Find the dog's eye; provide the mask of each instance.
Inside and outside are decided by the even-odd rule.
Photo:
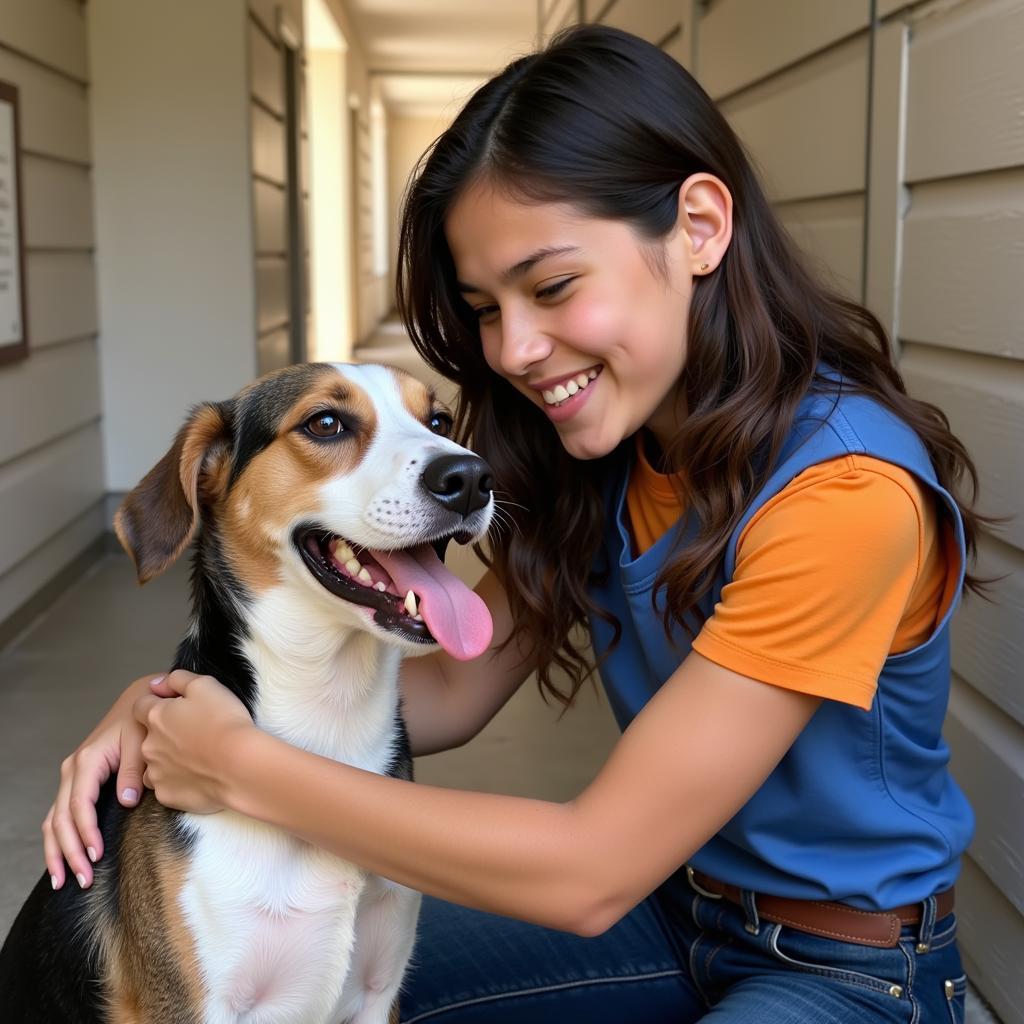
[[[435,433],[445,437],[449,437],[453,427],[453,420],[451,416],[443,412],[436,412],[431,415],[429,422],[430,429]]]
[[[326,438],[338,436],[346,430],[342,422],[335,414],[328,412],[321,412],[309,418],[304,425],[304,429],[313,436],[319,438]]]

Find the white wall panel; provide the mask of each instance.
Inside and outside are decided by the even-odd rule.
[[[29,252],[26,257],[27,302],[30,345],[33,351],[47,345],[95,334],[98,328],[98,322],[94,258],[90,252]]]
[[[1016,549],[986,536],[980,539],[976,575],[992,580],[987,601],[975,594],[967,595],[952,622],[952,668],[976,689],[1017,721],[1024,724],[1024,693],[1021,686],[1021,666],[1024,662],[1024,637],[1021,626],[1024,621],[1024,555]],[[992,778],[993,792],[1003,796],[999,779]]]
[[[943,731],[952,752],[951,769],[976,812],[976,833],[970,848],[971,858],[1019,911],[1024,913],[1024,728],[975,692],[969,685],[954,677],[949,714]],[[1001,779],[999,790],[993,790],[992,779]]]
[[[40,61],[83,81],[88,79],[88,67],[85,24],[85,5],[78,0],[3,0],[0,39],[6,44]]]
[[[278,184],[284,184],[286,180],[286,146],[285,131],[283,123],[257,105],[251,104],[252,132],[252,156],[253,172]]]
[[[680,24],[686,4],[681,0],[617,0],[604,14],[601,23],[625,30],[654,43],[658,43]]]
[[[783,204],[778,209],[780,219],[809,258],[810,264],[818,269],[824,278],[849,297],[859,301],[861,290],[864,219],[864,197],[860,195],[848,196]]]
[[[720,98],[812,54],[868,26],[870,6],[868,0],[771,0],[717,0],[700,22],[698,65],[701,82],[713,98]]]
[[[905,222],[900,328],[902,338],[949,347],[1024,360],[1024,305],[1021,301],[1021,283],[1024,279],[1024,246],[1021,242],[1024,225],[1024,169],[977,177],[918,185],[912,189],[910,211]]]
[[[33,352],[30,358],[7,367],[0,375],[0,409],[4,410],[4,429],[0,434],[0,465],[71,430],[99,419],[101,408],[100,404],[98,354],[95,340],[87,339],[76,343]]]
[[[1024,5],[1017,0],[990,0],[964,4],[920,20],[915,27],[909,78],[907,157],[908,181],[958,175],[1024,164]]]
[[[778,201],[861,192],[865,186],[865,138],[867,119],[867,38],[862,38],[843,45],[732,98],[721,105],[724,112],[763,172],[771,199]]]
[[[21,144],[24,149],[86,163],[91,159],[87,93],[84,86],[68,80],[29,60],[0,49],[0,80],[10,81],[19,88]]]
[[[982,505],[995,514],[1010,514],[1019,508],[1024,467],[1024,362],[1013,362],[951,350],[938,349],[909,343],[904,345],[900,367],[912,396],[937,404],[949,417],[953,431],[966,445],[979,472]],[[1024,517],[1018,515],[998,531],[1006,541],[1024,550]]]
[[[253,188],[257,253],[286,253],[288,248],[286,195],[283,189],[259,180],[254,180]]]
[[[258,258],[256,262],[257,293],[258,303],[257,329],[261,334],[272,328],[278,327],[289,320],[288,289],[288,269],[287,260],[282,258]]]
[[[90,249],[94,243],[94,224],[91,179],[88,169],[43,158],[22,154],[25,241],[27,247]]]
[[[957,884],[958,937],[968,976],[992,1005],[1004,1024],[1020,1024],[1024,1019],[1024,973],[1021,969],[1021,952],[1024,948],[1024,919],[969,856],[964,858],[962,872]]]
[[[102,449],[99,425],[95,424],[34,451],[25,457],[0,467],[0,521],[5,525],[0,534],[0,574],[5,573],[29,552],[100,499],[104,493],[103,482]]]

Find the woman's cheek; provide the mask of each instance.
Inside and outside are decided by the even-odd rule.
[[[561,341],[581,352],[600,358],[612,348],[621,337],[624,324],[621,312],[612,305],[598,301],[582,301],[575,303],[566,303],[560,326]]]

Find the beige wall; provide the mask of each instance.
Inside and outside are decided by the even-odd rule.
[[[451,121],[451,116],[421,117],[389,115],[388,120],[387,151],[388,177],[388,188],[391,298],[393,302],[394,283],[397,266],[397,251],[402,199],[410,177],[420,158]]]
[[[248,116],[246,6],[243,0],[179,0],[171,5],[160,0],[90,0],[88,14],[91,61],[95,199],[101,322],[101,356],[108,491],[131,488],[167,447],[189,406],[201,400],[226,398],[255,375],[253,253]]]
[[[94,248],[96,244],[92,198],[93,152],[89,134],[89,65],[84,7],[70,0],[4,0],[0,26],[0,79],[18,86],[21,118],[23,223],[30,349],[28,359],[0,366],[0,597],[0,624],[102,533],[104,487]]]

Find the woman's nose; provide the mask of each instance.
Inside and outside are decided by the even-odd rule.
[[[511,377],[524,375],[532,365],[548,357],[553,347],[551,339],[539,329],[539,325],[531,318],[522,318],[512,321],[507,318],[502,324],[500,359],[502,370]]]

